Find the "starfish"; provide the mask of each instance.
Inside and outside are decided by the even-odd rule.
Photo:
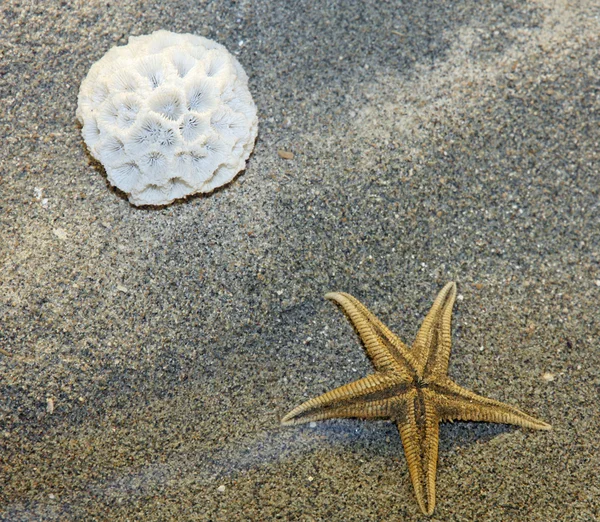
[[[439,423],[443,421],[477,421],[512,424],[534,429],[549,430],[551,426],[507,404],[478,395],[456,384],[447,376],[451,344],[451,322],[452,310],[456,297],[456,284],[450,281],[439,293],[421,326],[410,349],[366,308],[360,301],[348,294],[340,292],[327,293],[325,297],[339,304],[357,331],[376,370],[374,374],[337,388],[302,404],[283,417],[282,424],[291,425],[333,418],[389,419],[394,421],[398,427],[418,505],[424,514],[432,515],[435,505],[435,483],[438,457]]]

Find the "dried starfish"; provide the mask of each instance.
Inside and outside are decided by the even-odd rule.
[[[450,282],[441,290],[419,330],[411,350],[361,303],[349,294],[336,292],[324,296],[340,305],[358,332],[373,363],[376,373],[314,398],[295,408],[281,420],[283,424],[290,425],[332,418],[391,419],[396,423],[401,437],[411,479],[419,506],[424,514],[432,515],[435,505],[435,482],[437,466],[440,422],[457,420],[493,422],[519,425],[527,428],[549,430],[551,426],[509,405],[480,396],[456,384],[447,375],[451,344],[451,315],[456,296],[456,283]]]

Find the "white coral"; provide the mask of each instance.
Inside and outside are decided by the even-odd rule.
[[[110,182],[128,195],[130,202],[136,205],[163,205],[194,193],[207,192],[232,180],[245,164],[253,148],[257,132],[257,117],[256,108],[248,89],[248,79],[240,64],[222,45],[205,38],[189,34],[177,34],[162,30],[148,35],[130,38],[126,46],[114,47],[92,66],[80,89],[78,101],[77,116],[83,126],[82,135],[92,155],[103,164]]]

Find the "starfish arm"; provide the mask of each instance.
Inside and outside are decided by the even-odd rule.
[[[550,425],[525,413],[510,405],[478,395],[461,387],[447,378],[443,383],[432,388],[434,399],[440,419],[448,421],[457,420],[491,422],[496,423],[511,424],[533,429],[550,430]]]
[[[347,293],[337,292],[332,292],[325,295],[326,298],[334,301],[339,304],[361,337],[368,355],[377,371],[393,371],[401,375],[408,381],[411,377],[409,368],[414,366],[415,362],[407,346],[380,321],[357,299]]]
[[[420,376],[424,376],[425,372],[436,375],[443,375],[447,371],[451,347],[451,322],[452,310],[456,297],[456,285],[453,281],[446,284],[438,294],[431,308],[423,322],[418,332],[412,347],[412,354],[417,362],[417,366]]]
[[[299,424],[319,420],[335,418],[383,418],[390,417],[392,404],[390,398],[405,391],[406,387],[396,378],[381,373],[377,373],[334,389],[322,395],[312,399],[295,408],[282,419],[282,424],[286,425]]]
[[[418,412],[416,406],[419,402],[415,397],[406,408],[406,418],[397,419],[396,422],[401,438],[412,484],[414,489],[417,501],[422,512],[427,515],[431,515],[435,507],[435,486],[437,469],[439,438],[439,420],[434,409],[430,406],[421,404],[421,408],[425,406],[425,411]]]

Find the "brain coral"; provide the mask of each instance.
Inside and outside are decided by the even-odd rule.
[[[82,134],[91,154],[103,164],[110,182],[128,195],[130,202],[136,205],[163,205],[194,193],[207,192],[232,180],[245,164],[253,148],[257,132],[257,118],[256,107],[247,86],[247,76],[239,63],[222,45],[205,38],[189,34],[177,34],[162,30],[148,35],[130,38],[127,45],[113,48],[94,64],[81,85],[78,100],[77,117],[83,126]]]

